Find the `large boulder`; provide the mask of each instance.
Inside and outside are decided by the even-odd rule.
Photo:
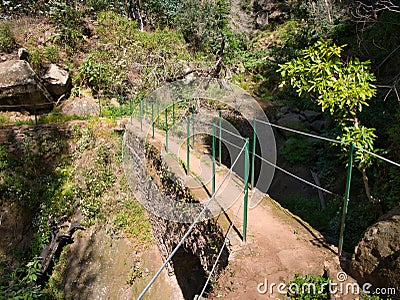
[[[36,104],[38,108],[46,108],[52,105],[52,99],[45,87],[41,84],[40,80],[26,61],[20,60],[12,60],[0,63],[0,110],[2,106],[7,109],[12,109],[17,110],[20,108],[25,108],[31,110],[33,110],[34,105]]]
[[[68,97],[71,91],[72,87],[72,81],[70,77],[69,72],[63,68],[60,67],[55,64],[51,64],[48,69],[45,75],[43,76],[44,84],[47,89],[52,96],[55,101],[59,100],[61,96]]]
[[[100,114],[100,109],[99,105],[97,101],[91,97],[78,97],[72,98],[72,97],[62,104],[61,109],[62,114],[66,115],[79,116],[95,116]]]
[[[291,113],[284,114],[277,122],[278,125],[289,128],[301,131],[307,131],[307,129],[304,123],[304,118],[301,114],[293,113],[289,112]],[[287,138],[291,137],[296,135],[295,134],[289,131],[283,129],[279,129],[280,133],[286,138]]]
[[[350,271],[354,278],[361,283],[370,283],[376,288],[396,288],[396,295],[400,295],[400,206],[380,218],[377,223],[368,228],[356,248],[350,267]]]

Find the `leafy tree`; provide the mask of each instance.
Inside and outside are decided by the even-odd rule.
[[[358,116],[364,106],[368,106],[368,101],[376,94],[376,87],[370,83],[375,80],[375,76],[370,72],[369,61],[362,62],[357,58],[349,59],[345,64],[341,59],[341,54],[345,45],[337,46],[330,40],[320,40],[312,46],[304,50],[301,56],[281,65],[278,70],[283,78],[281,86],[288,84],[294,87],[299,96],[308,96],[325,110],[329,110],[330,114],[335,116],[342,133],[338,138],[346,144],[353,143],[356,147],[371,151],[376,151],[373,144],[376,138],[375,129],[366,127],[361,125]],[[370,154],[357,149],[354,158],[357,169],[361,171],[368,200],[373,200],[370,190],[367,174],[367,168],[371,166],[373,162]],[[343,157],[348,153],[348,146],[342,146]]]

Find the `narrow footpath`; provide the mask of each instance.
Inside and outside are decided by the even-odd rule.
[[[220,225],[226,232],[233,220],[234,222],[233,230],[229,233],[227,245],[230,253],[228,266],[219,277],[216,283],[214,277],[214,290],[208,299],[284,299],[286,295],[278,291],[278,285],[281,284],[281,290],[286,291],[283,284],[287,284],[294,279],[295,274],[311,274],[316,276],[326,274],[341,286],[355,282],[351,277],[344,274],[337,253],[337,248],[327,243],[322,235],[298,217],[293,215],[281,206],[267,195],[257,190],[249,190],[249,195],[252,199],[251,203],[261,202],[256,206],[248,209],[248,217],[247,242],[242,242],[243,222],[243,180],[235,174],[230,174],[216,195],[216,201],[222,202],[226,199],[236,199],[233,205],[217,218]],[[132,120],[132,124],[127,124],[126,129],[145,138],[161,151],[164,160],[172,172],[182,179],[190,189],[193,196],[201,202],[207,201],[210,197],[211,192],[212,162],[210,150],[203,142],[200,136],[196,137],[194,147],[190,152],[190,169],[189,176],[177,157],[182,162],[186,162],[186,144],[178,145],[173,136],[169,136],[168,147],[168,154],[165,150],[165,132],[156,129],[154,139],[152,138],[150,125],[143,122],[143,130],[140,129],[140,123],[136,120]],[[216,175],[216,188],[220,185],[228,170],[225,166],[217,164]],[[335,299],[356,299],[357,295],[345,295],[337,292]]]

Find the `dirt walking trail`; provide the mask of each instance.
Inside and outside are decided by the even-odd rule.
[[[218,216],[218,221],[226,233],[231,222],[235,220],[233,229],[228,236],[228,241],[227,245],[230,253],[228,266],[219,277],[214,289],[209,298],[214,299],[285,299],[285,294],[279,293],[277,286],[282,283],[287,284],[293,279],[295,274],[304,274],[322,275],[325,271],[337,284],[355,283],[351,277],[346,275],[346,281],[337,281],[337,274],[342,271],[337,253],[337,248],[327,243],[319,233],[306,223],[283,208],[266,194],[259,191],[250,191],[250,197],[257,197],[262,201],[256,206],[248,210],[248,222],[247,241],[243,242],[241,238],[243,230],[243,180],[233,173],[217,193],[216,201],[221,201],[222,196],[237,200],[226,212]],[[144,124],[141,132],[139,121],[133,120],[132,124],[127,125],[126,130],[130,130],[144,137],[161,151],[164,160],[172,171],[185,182],[190,189],[193,196],[201,202],[207,201],[210,197],[211,189],[212,160],[208,149],[202,142],[200,137],[196,138],[195,146],[190,152],[190,168],[191,174],[187,175],[181,163],[177,162],[177,156],[182,162],[186,162],[186,144],[178,145],[173,137],[169,136],[168,149],[168,154],[165,150],[165,132],[156,130],[154,140],[151,136],[150,124]],[[216,172],[216,187],[218,187],[228,170],[225,166],[218,166]],[[336,293],[335,299],[355,299],[357,295],[343,295]],[[267,293],[259,293],[258,286],[261,291],[267,287],[260,283],[268,283]]]

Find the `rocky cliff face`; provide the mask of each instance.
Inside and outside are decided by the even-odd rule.
[[[248,34],[257,29],[260,29],[274,22],[282,22],[288,17],[290,9],[290,1],[272,0],[250,0],[248,1],[232,0],[231,7],[230,26],[236,31]]]
[[[361,283],[370,283],[376,288],[396,288],[396,295],[400,295],[400,207],[397,207],[384,216],[376,223],[369,228],[367,230],[356,248],[354,256],[350,266],[351,274]]]

